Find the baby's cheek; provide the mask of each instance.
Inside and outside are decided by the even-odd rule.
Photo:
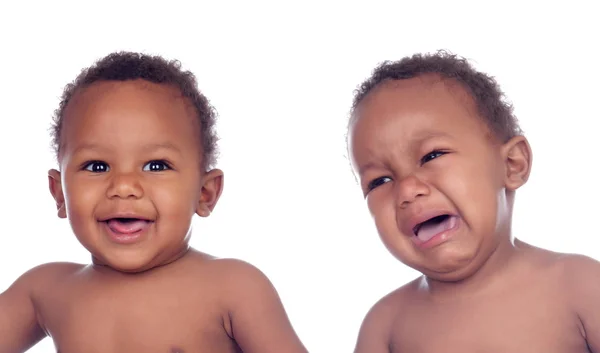
[[[396,221],[396,212],[392,198],[387,193],[381,192],[368,198],[368,207],[376,227],[379,233],[380,237],[382,237],[385,242],[387,238],[394,238],[401,234]]]
[[[65,204],[68,216],[69,218],[82,217],[86,214],[90,217],[92,216],[94,207],[97,203],[97,191],[91,188],[71,187],[65,191]]]
[[[367,206],[367,207],[372,218],[376,220],[376,217],[378,213],[378,205],[377,203],[372,196],[368,195],[366,200]]]
[[[153,191],[152,200],[158,212],[158,216],[162,219],[168,219],[176,222],[189,221],[189,220],[195,212],[197,200],[194,196],[193,191],[185,189],[180,186],[174,186],[168,189],[162,188]]]
[[[393,202],[390,192],[387,192],[387,190],[382,190],[380,185],[379,189],[374,189],[368,194],[366,198],[367,206],[372,217],[377,221],[377,219],[387,212],[388,213],[393,206],[392,202]]]
[[[490,173],[488,166],[476,163],[471,163],[460,169],[460,172],[449,175],[445,180],[445,188],[447,192],[453,194],[454,201],[463,203],[476,204],[489,200],[491,195],[492,187],[495,182]]]

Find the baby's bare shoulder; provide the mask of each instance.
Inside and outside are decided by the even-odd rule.
[[[552,274],[560,284],[562,289],[573,297],[578,297],[585,296],[589,294],[600,295],[600,262],[588,256],[576,254],[560,254],[554,261],[552,268]]]
[[[555,292],[563,297],[579,296],[581,292],[600,291],[600,262],[588,256],[578,254],[554,252],[543,249],[533,248],[528,257],[528,262],[525,268],[531,269],[533,274],[543,280],[535,283],[549,283]]]
[[[410,304],[417,294],[418,292],[418,288],[421,278],[418,278],[394,290],[383,297],[373,305],[368,315],[372,315],[382,322],[386,322],[391,325],[393,320],[402,312],[404,307]]]
[[[577,288],[577,284],[585,280],[597,279],[600,274],[600,262],[588,256],[579,254],[563,253],[559,253],[541,250],[538,257],[539,261],[537,262],[542,273],[553,281],[561,286],[566,291]]]
[[[219,288],[220,292],[233,294],[236,293],[244,293],[243,296],[251,295],[256,292],[261,293],[274,290],[271,282],[265,274],[255,266],[245,261],[232,258],[219,258],[199,252],[194,251],[184,265],[186,276],[194,276],[197,281],[198,285]]]
[[[564,254],[555,261],[555,275],[562,291],[579,322],[579,329],[587,344],[591,351],[600,351],[600,303],[598,299],[600,296],[600,262],[588,256],[571,254]]]
[[[236,259],[221,259],[207,256],[196,253],[192,258],[196,262],[199,276],[204,278],[203,285],[218,294],[219,306],[223,308],[226,313],[222,322],[223,327],[244,351],[279,352],[298,352],[307,353],[293,329],[277,292],[267,275],[250,263]]]
[[[42,291],[47,289],[53,286],[60,285],[63,279],[67,278],[74,275],[86,267],[84,265],[65,262],[55,262],[51,263],[48,263],[37,266],[24,273],[15,283],[25,286],[33,290],[38,289]]]
[[[81,265],[61,263],[50,263],[33,268],[22,275],[5,291],[0,294],[0,331],[4,333],[0,338],[0,351],[24,351],[40,340],[46,335],[39,320],[39,306],[48,302],[49,293],[53,292],[60,284],[61,280],[79,270]]]
[[[403,314],[405,307],[410,304],[417,294],[419,284],[422,279],[418,278],[391,292],[382,298],[373,305],[365,317],[361,326],[355,352],[359,353],[366,352],[389,352],[392,340],[392,331],[395,321],[400,317],[407,319]]]
[[[229,288],[233,287],[237,289],[243,289],[247,290],[252,288],[256,288],[265,285],[270,286],[270,281],[264,273],[255,266],[245,261],[231,258],[212,258],[205,262],[205,270],[210,273],[215,281],[219,281],[221,285]]]
[[[584,275],[589,274],[589,271],[597,271],[600,267],[600,262],[588,256],[579,254],[557,254],[555,258],[555,263],[557,267],[561,274],[568,276],[575,275]]]

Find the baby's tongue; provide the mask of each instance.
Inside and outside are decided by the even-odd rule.
[[[447,216],[449,217],[443,217],[435,218],[431,220],[424,223],[419,229],[417,233],[417,236],[420,241],[425,242],[429,240],[438,234],[446,230],[453,228],[456,224],[456,217]]]
[[[117,233],[134,233],[139,231],[145,228],[148,222],[144,220],[134,219],[129,220],[115,219],[110,219],[107,223],[111,230]]]

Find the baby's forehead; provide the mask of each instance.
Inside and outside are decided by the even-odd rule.
[[[64,119],[71,119],[75,116],[79,116],[101,112],[107,112],[118,113],[129,110],[132,112],[153,110],[157,114],[162,114],[167,119],[175,115],[188,115],[195,123],[198,114],[193,104],[181,91],[178,87],[166,84],[156,84],[142,79],[122,81],[99,81],[78,89],[74,93],[64,111]]]
[[[72,133],[86,131],[90,134],[89,127],[104,126],[113,122],[119,122],[124,119],[130,121],[133,117],[141,129],[145,127],[144,123],[145,119],[150,122],[170,125],[176,121],[182,122],[182,116],[190,125],[188,129],[194,130],[198,136],[200,127],[196,111],[193,105],[182,93],[178,88],[170,85],[163,85],[141,80],[131,80],[127,81],[100,81],[84,87],[76,91],[65,110],[63,127],[66,131],[61,137],[63,145]]]
[[[434,124],[433,128],[444,128],[445,123],[464,123],[464,119],[476,119],[480,124],[483,120],[480,115],[474,98],[467,89],[463,88],[459,83],[443,81],[436,77],[417,77],[412,79],[398,80],[383,83],[366,96],[353,113],[351,124],[359,123],[360,125],[403,123],[408,119],[412,125]]]
[[[424,148],[434,142],[469,140],[476,139],[482,136],[490,136],[491,132],[485,120],[480,116],[474,100],[466,90],[456,83],[449,85],[434,77],[430,79],[402,80],[388,83],[384,86],[379,87],[358,106],[349,130],[349,142],[354,154],[361,151],[367,153],[370,148],[379,151],[392,149],[398,153],[402,150],[409,152],[416,148]]]

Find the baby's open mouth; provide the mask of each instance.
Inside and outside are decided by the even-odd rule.
[[[456,225],[457,217],[446,214],[444,214],[432,218],[424,222],[420,223],[413,228],[413,233],[420,241],[424,242],[429,240],[438,234],[447,230],[454,228]]]
[[[153,222],[145,219],[135,218],[112,218],[104,221],[112,231],[116,233],[127,234],[131,234],[136,233],[145,229]]]

